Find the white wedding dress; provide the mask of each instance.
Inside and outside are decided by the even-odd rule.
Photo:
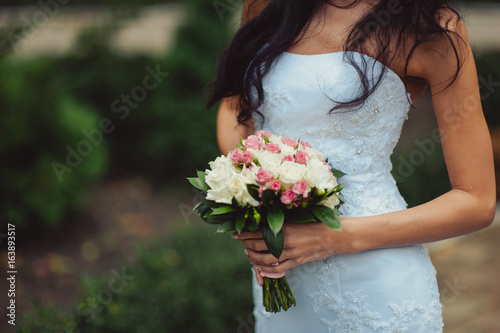
[[[349,100],[359,94],[360,82],[354,67],[344,60],[345,52],[308,55],[283,53],[263,80],[265,99],[261,111],[266,121],[255,115],[256,128],[308,142],[327,156],[334,167],[348,173],[338,181],[344,185],[342,193],[346,203],[340,208],[344,216],[366,216],[406,209],[406,204],[401,196],[391,175],[390,156],[399,138],[410,104],[404,85],[398,75],[388,69],[377,88],[360,109],[347,112],[343,109],[327,114],[336,102]],[[262,289],[253,278],[256,327],[256,333],[271,332],[275,333],[364,332],[390,333],[403,332],[416,333],[442,332],[443,324],[435,271],[424,244],[405,247],[367,251],[355,254],[343,254],[298,266],[287,271],[286,275],[298,306],[281,313],[266,313],[262,305]],[[351,53],[356,61],[367,61],[369,69],[379,74],[384,65],[361,53]]]

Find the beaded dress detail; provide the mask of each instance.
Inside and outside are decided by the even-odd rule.
[[[406,209],[406,205],[391,174],[390,156],[398,140],[411,103],[403,83],[396,73],[387,68],[378,86],[362,106],[355,109],[341,109],[328,113],[339,102],[348,101],[359,95],[361,84],[355,68],[344,59],[346,52],[311,55],[301,55],[284,52],[275,62],[263,81],[265,100],[260,110],[264,117],[254,116],[256,128],[308,142],[327,156],[334,167],[348,173],[338,181],[344,186],[342,193],[346,202],[340,209],[344,216],[368,216]],[[253,278],[256,326],[256,333],[273,332],[330,332],[425,333],[442,332],[443,324],[435,271],[424,245],[388,249],[373,250],[354,254],[343,254],[304,264],[288,270],[286,275],[298,305],[278,314],[267,313],[262,305],[261,288]],[[353,60],[367,63],[369,80],[373,75],[376,79],[385,67],[374,59],[352,51]]]

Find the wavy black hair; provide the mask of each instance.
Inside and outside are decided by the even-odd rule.
[[[221,99],[233,96],[239,96],[239,107],[238,122],[243,125],[250,119],[253,113],[258,111],[264,100],[262,79],[269,71],[275,59],[284,52],[288,50],[307,28],[313,16],[325,5],[347,8],[355,4],[359,0],[351,0],[347,5],[342,5],[332,0],[267,0],[268,4],[260,14],[242,25],[220,57],[216,78],[212,83],[213,90],[207,104],[208,108]],[[429,0],[380,0],[367,14],[358,21],[348,35],[342,50],[363,53],[388,66],[393,62],[398,53],[393,50],[405,50],[406,60],[404,71],[405,78],[409,62],[417,47],[423,43],[435,41],[444,38],[450,43],[457,61],[455,76],[449,79],[448,87],[457,78],[462,63],[459,48],[456,42],[459,36],[448,28],[450,24],[459,20],[461,16],[449,6],[449,1]],[[367,77],[367,64],[354,61],[352,52],[345,52],[344,57],[357,71],[363,87],[362,92],[355,99],[345,102],[340,102],[329,111],[332,112],[340,108],[351,108],[361,107],[378,85],[387,68],[383,66],[382,73],[376,79]]]

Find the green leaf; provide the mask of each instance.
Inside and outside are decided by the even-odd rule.
[[[260,201],[261,199],[259,195],[258,189],[259,187],[255,185],[251,184],[247,184],[247,189],[249,193],[255,200]]]
[[[194,210],[196,209],[199,216],[203,217],[204,216],[208,213],[212,211],[210,207],[207,203],[207,200],[203,200],[192,210]]]
[[[191,210],[194,211],[199,211],[199,208],[200,210],[202,206],[206,206],[205,200],[200,201],[197,205],[196,203],[195,207]]]
[[[268,223],[271,230],[273,231],[274,235],[276,235],[281,231],[284,221],[284,214],[282,210],[278,207],[274,206],[270,206],[268,210],[267,217]]]
[[[214,210],[217,208],[221,207],[227,204],[218,203],[216,202],[211,200],[207,200],[207,205]]]
[[[242,232],[245,226],[246,220],[244,214],[241,214],[236,217],[235,227],[236,225],[236,230],[238,233],[239,234]]]
[[[339,217],[340,213],[337,209],[333,210],[326,206],[322,205],[317,205],[315,206],[311,206],[311,211],[318,220],[322,222],[330,228],[337,231],[342,231],[341,223]]]
[[[317,192],[310,196],[314,198],[307,203],[312,206],[313,206],[317,205],[323,201],[324,201],[327,196],[328,193],[326,191],[324,194],[320,195],[319,196],[318,191],[315,191]]]
[[[206,173],[202,171],[197,171],[197,175],[199,179],[203,186],[203,190],[206,191],[209,189],[208,184],[206,184],[206,179],[205,181]]]
[[[199,211],[197,210],[202,206],[206,205],[205,202],[205,200],[203,200],[199,202],[196,205],[195,207],[194,205],[193,212]]]
[[[205,190],[204,183],[198,178],[187,178],[191,185],[203,192],[205,192]]]
[[[347,174],[340,170],[336,169],[332,167],[331,170],[333,174],[336,178],[339,178],[344,176],[347,175]]]
[[[341,204],[345,203],[345,201],[341,195],[339,194],[337,194],[337,196],[339,199],[341,203]]]
[[[216,209],[210,214],[213,216],[222,215],[230,213],[233,213],[238,211],[239,210],[235,208],[230,206],[225,205],[227,206],[223,206]]]
[[[216,232],[217,233],[221,233],[232,232],[236,231],[235,224],[234,220],[230,221],[227,221],[221,224],[218,228]]]
[[[300,223],[314,222],[317,221],[315,217],[310,213],[302,209],[291,209],[288,217],[291,221],[295,222]]]
[[[276,235],[273,232],[267,225],[263,229],[263,235],[266,245],[268,248],[271,254],[278,260],[281,255],[283,250],[284,244],[284,234],[282,230]]]
[[[276,193],[274,190],[268,189],[262,193],[262,197],[261,198],[264,205],[268,206],[272,204],[274,199],[276,198]]]
[[[223,224],[224,222],[231,221],[235,218],[231,217],[219,216],[215,216],[215,217],[211,215],[211,210],[209,210],[205,215],[201,215],[199,216],[203,219],[202,220],[210,224]]]
[[[255,231],[260,227],[254,223],[252,223],[248,225],[247,228],[248,231]]]
[[[201,215],[202,219],[206,220],[208,219],[219,220],[223,221],[234,220],[234,216],[233,215],[227,216],[229,215],[215,215],[215,217],[212,213],[214,212],[212,210],[208,210],[206,214],[205,212],[205,215]],[[210,223],[212,224],[216,223],[214,222],[215,223]]]

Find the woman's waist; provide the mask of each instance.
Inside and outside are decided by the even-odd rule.
[[[354,175],[347,175],[339,179],[339,184],[344,185],[341,194],[345,202],[340,209],[344,216],[365,216],[381,214],[405,209],[407,206],[397,187],[395,180],[390,173],[382,174],[375,175],[364,175],[360,174]]]

